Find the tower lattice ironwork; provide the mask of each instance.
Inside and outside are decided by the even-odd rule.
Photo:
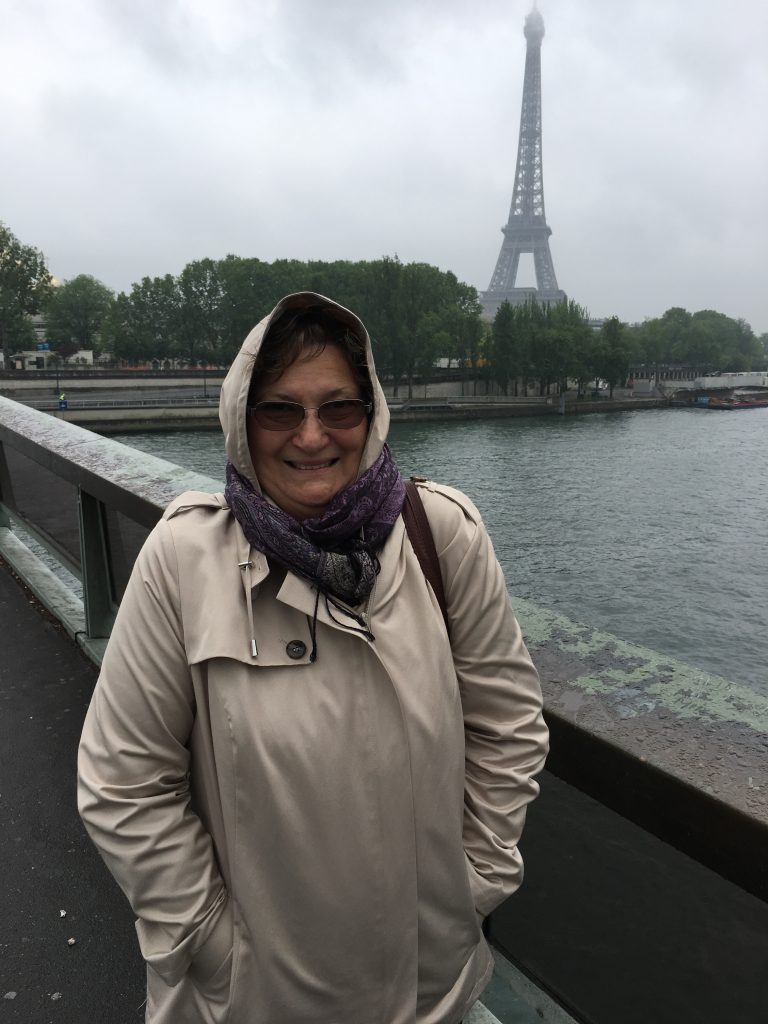
[[[527,42],[518,152],[513,193],[508,222],[502,229],[504,239],[488,290],[481,296],[485,315],[492,318],[504,300],[514,304],[521,304],[532,299],[542,302],[556,302],[566,298],[565,294],[558,286],[549,245],[550,230],[545,217],[543,182],[541,95],[541,46],[545,31],[543,18],[535,6],[525,21],[524,32]],[[520,256],[532,253],[537,287],[516,287]]]

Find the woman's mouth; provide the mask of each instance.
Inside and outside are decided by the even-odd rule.
[[[320,462],[311,463],[307,462],[299,462],[286,460],[288,465],[292,468],[301,471],[309,472],[318,471],[329,468],[339,460],[335,458]]]

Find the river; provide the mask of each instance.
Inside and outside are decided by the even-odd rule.
[[[768,694],[768,409],[734,412],[670,409],[567,417],[392,424],[390,443],[404,475],[420,474],[464,490],[477,504],[491,533],[511,593],[554,609],[566,616]],[[224,453],[221,435],[212,431],[120,435],[114,439],[223,480]]]

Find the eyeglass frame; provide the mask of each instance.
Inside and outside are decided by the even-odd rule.
[[[317,407],[305,407],[301,403],[275,399],[258,402],[253,405],[246,405],[246,415],[253,416],[260,427],[271,432],[279,432],[300,429],[310,412],[315,412],[319,423],[327,430],[347,430],[354,429],[364,421],[365,417],[370,415],[373,409],[373,402],[367,402],[363,399],[342,398],[328,400]],[[348,403],[353,402],[362,406],[363,414],[358,422],[349,426],[329,425],[324,422],[321,415],[321,411],[325,406],[334,405],[341,402]],[[256,411],[261,407],[270,405],[290,406],[296,409],[301,409],[303,414],[296,424],[285,427],[279,427],[269,426],[259,421]]]

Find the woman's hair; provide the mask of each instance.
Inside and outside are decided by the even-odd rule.
[[[335,316],[332,309],[321,307],[313,307],[298,312],[292,311],[285,312],[272,323],[264,338],[252,372],[248,404],[254,404],[258,397],[258,392],[266,385],[273,384],[302,355],[313,358],[321,353],[327,345],[337,346],[347,360],[365,401],[370,401],[372,396],[372,386],[367,362],[365,341],[356,331]]]

